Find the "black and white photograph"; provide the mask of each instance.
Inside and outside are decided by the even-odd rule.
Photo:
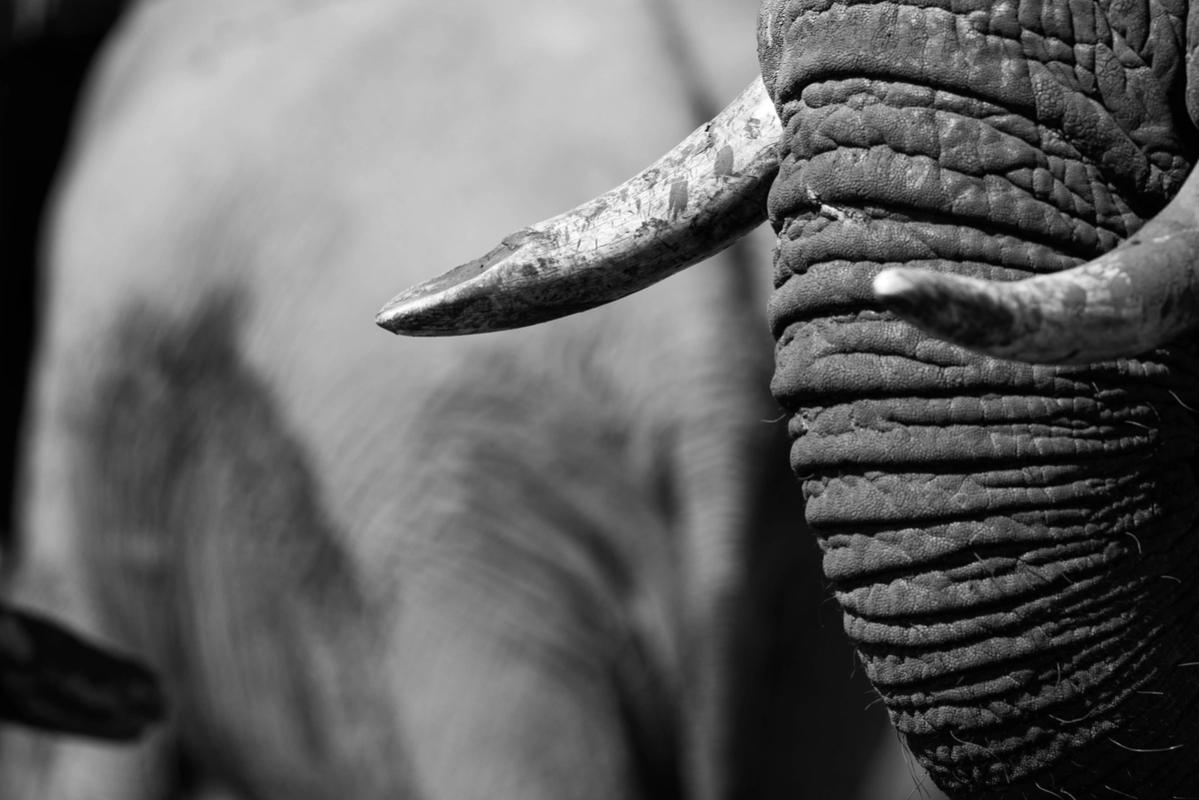
[[[1199,174],[1199,10],[1176,0],[0,0],[0,800],[1199,800]]]

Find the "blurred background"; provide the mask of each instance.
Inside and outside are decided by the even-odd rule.
[[[842,637],[839,618],[821,583],[816,546],[794,530],[800,493],[785,469],[772,470],[766,490],[779,500],[773,517],[762,520],[756,570],[776,589],[760,597],[743,634],[747,651],[758,653],[761,682],[746,718],[760,717],[766,727],[746,748],[769,748],[773,736],[790,737],[775,753],[741,753],[748,760],[760,764],[759,797],[784,786],[786,796],[880,800],[939,796],[904,755]],[[0,83],[0,249],[4,274],[3,400],[0,439],[0,535],[8,549],[18,534],[13,499],[25,399],[39,304],[39,253],[54,185],[72,130],[73,115],[96,54],[116,26],[125,4],[111,0],[2,0]],[[661,99],[685,103],[693,127],[709,118],[756,74],[753,34],[758,4],[744,0],[692,3],[681,0],[643,0],[648,41],[656,42],[673,68],[669,82],[608,74],[604,80],[624,80],[628,94],[674,93]],[[542,125],[605,126],[615,143],[601,165],[580,164],[576,185],[590,193],[607,187],[612,174],[629,174],[672,143],[655,132],[648,142],[626,124],[585,105],[564,104],[559,114],[555,97],[545,97],[549,110]],[[573,2],[562,2],[559,21],[546,17],[529,20],[550,50],[585,67],[589,52],[571,18]],[[493,198],[504,196],[503,178],[479,169],[480,190],[461,201],[477,217],[491,202],[498,220],[482,238],[494,238],[511,224]],[[731,258],[738,267],[756,268],[760,276],[755,292],[763,308],[769,285],[769,230],[761,230]],[[429,61],[422,79],[433,83],[455,73],[451,63],[463,58],[460,50],[425,46]],[[485,151],[490,137],[506,135],[484,113],[472,147]],[[527,181],[553,181],[554,167],[538,168],[538,152],[528,151]],[[415,48],[434,33],[413,29],[395,46]],[[466,27],[460,2],[439,18],[444,25]],[[807,709],[810,720],[780,719],[775,709]],[[740,55],[725,54],[734,31],[744,45]],[[525,12],[522,2],[498,3],[516,17]],[[532,83],[541,69],[531,56],[524,68]],[[781,428],[777,430],[779,465],[785,465]],[[452,264],[425,264],[430,275]],[[458,130],[456,140],[470,143],[469,131]],[[147,0],[146,5],[166,5],[173,0]],[[264,5],[286,9],[288,3],[272,2]],[[611,48],[630,46],[615,39]],[[779,647],[778,638],[794,639]]]
[[[126,4],[117,0],[4,0],[0,5],[0,154],[0,263],[4,263],[0,315],[3,319],[0,443],[0,535],[7,546],[13,526],[12,491],[18,435],[35,325],[38,247],[42,218],[52,181],[63,153],[75,104],[93,58]]]

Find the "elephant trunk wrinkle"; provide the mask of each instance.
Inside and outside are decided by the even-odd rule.
[[[1166,579],[1198,552],[1199,491],[1192,468],[1199,440],[1195,415],[1175,401],[1199,388],[1193,355],[1183,347],[1073,369],[1036,366],[983,357],[932,339],[889,314],[874,296],[872,280],[888,267],[909,266],[1003,281],[1069,269],[1115,248],[1167,203],[1194,161],[1193,136],[1177,133],[1173,118],[1180,77],[1176,13],[1161,7],[1140,28],[1107,6],[1029,2],[972,7],[782,0],[765,6],[759,37],[763,74],[785,129],[779,173],[768,202],[778,236],[770,314],[777,345],[773,392],[791,416],[792,467],[803,479],[807,514],[850,637],[900,733],[942,789],[983,799],[1021,797],[1041,786],[1059,787],[1077,798],[1098,797],[1100,784],[1135,797],[1194,787],[1199,761],[1177,745],[1199,743],[1199,687],[1174,665],[1198,660],[1199,595],[1189,583]]]

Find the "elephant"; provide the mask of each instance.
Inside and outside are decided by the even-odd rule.
[[[473,272],[460,270],[401,293],[378,314],[380,325],[401,332],[435,334],[520,326],[596,306],[665,277],[768,218],[776,235],[769,317],[776,344],[772,392],[787,413],[792,464],[844,628],[899,734],[936,783],[953,798],[1199,798],[1199,615],[1195,594],[1197,360],[1195,349],[1199,176],[1191,172],[1197,155],[1199,17],[1184,3],[828,3],[821,0],[767,0],[761,4],[757,39],[761,81],[655,167],[600,200],[512,235]],[[669,202],[679,184],[698,202]]]
[[[535,330],[398,347],[363,318],[396,271],[414,281],[439,261],[464,257],[502,226],[588,195],[691,125],[709,98],[753,73],[752,53],[737,54],[727,37],[753,26],[752,12],[713,0],[687,6],[535,0],[514,9],[472,0],[163,0],[133,4],[92,75],[49,223],[46,287],[22,473],[19,564],[8,595],[148,662],[162,681],[170,716],[136,746],[111,747],[9,731],[0,741],[0,796],[34,800],[392,797],[853,797],[879,746],[895,747],[882,719],[860,713],[869,702],[832,625],[821,626],[814,545],[789,531],[799,501],[781,460],[786,444],[767,390],[770,347],[749,245],[629,304]],[[604,116],[636,118],[637,135],[612,135]]]
[[[0,397],[0,544],[6,547],[12,526],[11,489],[33,328],[32,312],[39,222],[79,88],[97,48],[120,14],[122,0],[10,0],[0,11],[0,154],[0,241],[7,279],[3,300],[4,340],[0,350],[0,365],[6,378]]]
[[[37,223],[66,128],[66,119],[87,64],[119,9],[106,3],[68,4],[69,8],[43,3],[19,2],[6,4],[0,34],[0,230],[6,272],[3,350],[4,395],[0,405],[0,565],[5,566],[11,523],[9,490],[13,482],[12,461],[24,392],[32,324],[31,317]],[[77,636],[54,621],[0,603],[0,720],[54,731],[119,740],[134,737],[162,716],[162,699],[157,684],[142,665]]]

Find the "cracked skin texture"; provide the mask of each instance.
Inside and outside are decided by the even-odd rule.
[[[1108,251],[1132,234],[1173,196],[1196,159],[1196,130],[1187,110],[1186,7],[1181,2],[832,2],[765,2],[758,31],[762,71],[785,128],[782,165],[768,203],[778,237],[771,321],[777,345],[773,393],[790,413],[793,467],[803,482],[809,523],[819,538],[826,575],[843,610],[845,627],[900,733],[940,786],[957,798],[1178,798],[1199,796],[1199,600],[1195,579],[1199,494],[1195,474],[1199,363],[1191,348],[1178,345],[1114,362],[1067,368],[1026,365],[978,356],[930,338],[883,312],[872,299],[870,281],[883,268],[903,264],[1003,280],[1065,269]]]

